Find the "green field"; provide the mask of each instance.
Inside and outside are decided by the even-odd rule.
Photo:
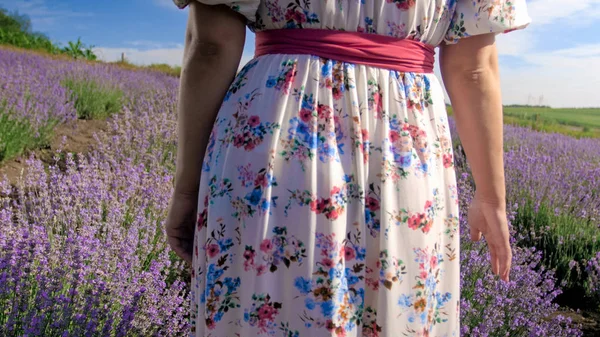
[[[565,134],[579,138],[583,137],[600,138],[600,108],[558,108],[527,106],[504,106],[504,122],[507,124],[525,126],[538,131],[549,132],[555,132]],[[449,113],[452,113],[451,108],[448,108]]]

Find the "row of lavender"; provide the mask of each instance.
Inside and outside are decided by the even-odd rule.
[[[49,60],[40,57],[0,50],[0,59],[11,64],[6,68],[21,69],[0,77],[0,99],[19,94],[5,89],[27,80],[18,77],[35,71],[38,79],[28,81],[46,84],[35,87],[33,83],[25,86],[47,94],[32,96],[31,101],[43,103],[55,98],[47,97],[62,78],[54,71],[62,67],[79,76],[99,81],[114,81],[129,97],[123,112],[110,119],[111,132],[99,135],[95,149],[84,161],[76,162],[67,154],[66,168],[51,167],[45,170],[38,160],[29,160],[30,171],[17,187],[11,187],[6,180],[0,183],[0,335],[57,336],[84,335],[93,336],[183,336],[189,329],[186,317],[188,296],[185,272],[181,262],[166,250],[163,226],[171,188],[175,150],[175,111],[177,80],[163,75],[119,70],[105,66]],[[466,216],[461,216],[462,253],[462,334],[472,336],[577,336],[581,333],[559,318],[545,319],[557,309],[551,302],[561,290],[555,288],[555,274],[539,267],[542,258],[541,252],[517,244],[525,240],[515,231],[515,258],[511,282],[506,284],[490,275],[484,244],[470,242],[466,234]],[[557,213],[597,221],[599,211],[597,190],[599,173],[598,142],[536,134],[522,129],[506,127],[507,151],[506,161],[511,220],[521,217],[523,200],[534,198],[534,208],[546,204]],[[461,205],[464,211],[472,195],[472,182],[458,148],[455,159],[459,169]],[[61,114],[60,109],[69,110],[71,102],[58,98],[47,114]],[[22,110],[22,114],[36,119],[35,110]],[[586,260],[581,262],[582,270],[591,263]]]

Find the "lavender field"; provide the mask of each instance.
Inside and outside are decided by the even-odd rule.
[[[48,59],[43,56],[0,49],[0,166],[23,151],[34,150],[49,139],[55,126],[79,118],[107,118],[108,131],[98,133],[90,152],[77,155],[58,149],[53,161],[42,161],[32,156],[27,160],[25,174],[14,181],[0,177],[0,336],[187,336],[188,275],[182,261],[168,250],[163,227],[173,180],[176,144],[176,124],[175,113],[178,79],[158,72],[124,70],[110,65]],[[461,214],[460,230],[453,235],[461,235],[462,294],[461,313],[463,336],[583,336],[580,326],[559,314],[557,300],[563,293],[587,303],[587,310],[597,310],[600,305],[600,139],[572,139],[564,135],[533,132],[525,128],[506,126],[505,131],[508,205],[514,248],[514,259],[510,282],[504,283],[491,275],[484,244],[470,242],[465,214]],[[461,209],[465,210],[475,188],[457,135],[453,131],[456,168],[458,172]]]

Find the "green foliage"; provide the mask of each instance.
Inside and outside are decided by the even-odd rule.
[[[600,231],[592,219],[585,219],[569,214],[557,214],[543,202],[536,209],[534,200],[528,198],[525,203],[518,205],[515,218],[512,223],[516,230],[523,238],[518,244],[525,247],[534,246],[543,252],[543,258],[542,263],[549,268],[556,268],[556,277],[564,282],[565,289],[573,288],[584,289],[586,280],[583,274],[572,272],[569,261],[586,261],[594,257],[600,250]]]
[[[86,79],[75,79],[69,78],[63,81],[63,85],[72,91],[72,95],[71,99],[74,103],[78,118],[83,119],[103,119],[112,114],[120,111],[123,103],[123,92],[118,88],[103,86],[92,80]]]
[[[507,105],[503,109],[504,124],[516,125],[529,128],[536,131],[551,133],[558,133],[563,134],[577,138],[600,138],[600,108],[553,108],[542,106]],[[451,106],[447,106],[447,112],[450,117],[454,114]]]
[[[69,42],[67,46],[62,48],[58,45],[52,42],[48,37],[41,33],[32,31],[31,26],[31,21],[27,15],[20,15],[17,13],[9,13],[4,9],[0,8],[0,44],[9,45],[21,48],[36,50],[42,50],[54,54],[65,54],[75,58],[80,58],[90,60],[96,60],[97,56],[93,53],[92,46],[84,46],[79,38],[76,42]]]
[[[80,37],[76,42],[70,41],[67,46],[62,49],[62,52],[76,59],[82,58],[89,60],[96,60],[96,56],[92,50],[93,46],[86,46],[82,43]]]
[[[0,104],[0,162],[16,157],[22,154],[26,151],[41,148],[47,145],[52,135],[52,131],[57,123],[55,121],[51,121],[37,130],[37,133],[27,120],[15,118]]]

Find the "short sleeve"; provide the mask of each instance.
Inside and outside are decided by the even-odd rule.
[[[256,20],[256,13],[259,6],[260,0],[240,0],[236,1],[226,0],[173,0],[173,2],[178,8],[182,9],[189,5],[193,1],[198,1],[204,4],[209,5],[219,5],[221,4],[229,6],[230,8],[243,15],[249,22],[254,23]]]
[[[457,0],[456,6],[451,21],[450,25],[444,39],[446,43],[452,44],[457,43],[459,39],[466,37],[482,34],[491,33],[505,33],[527,27],[531,21],[527,11],[526,0]]]

